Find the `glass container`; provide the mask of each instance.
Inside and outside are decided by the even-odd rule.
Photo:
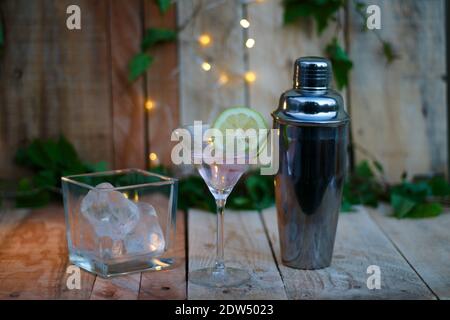
[[[126,169],[96,173],[67,176],[62,178],[62,187],[63,193],[69,256],[71,262],[79,267],[103,277],[111,276],[147,270],[160,270],[168,268],[174,264],[174,260],[171,255],[174,242],[176,221],[177,195],[177,183],[176,179],[137,169]]]

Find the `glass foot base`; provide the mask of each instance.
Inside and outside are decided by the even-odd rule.
[[[189,275],[189,281],[195,284],[208,287],[214,287],[218,288],[225,287],[236,287],[241,285],[245,283],[250,280],[250,274],[246,271],[241,269],[229,267],[225,267],[224,269],[219,269],[210,267],[193,271]]]

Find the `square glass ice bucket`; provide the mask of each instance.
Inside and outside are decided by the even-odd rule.
[[[105,277],[147,270],[163,270],[173,265],[174,260],[171,255],[175,237],[178,181],[176,179],[137,169],[127,169],[97,173],[76,175],[62,177],[62,184],[69,255],[71,263],[100,276]]]

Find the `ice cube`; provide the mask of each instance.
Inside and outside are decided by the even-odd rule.
[[[136,203],[140,213],[140,218],[138,226],[125,239],[125,247],[127,254],[151,254],[154,256],[159,256],[164,252],[165,244],[164,234],[159,223],[157,214],[153,206],[143,202]]]
[[[89,191],[87,195],[83,199],[81,203],[81,212],[93,227],[98,237],[109,237],[114,240],[121,239],[134,230],[139,221],[139,210],[136,204],[126,198],[121,192],[114,190],[112,185],[108,183],[101,183],[95,187],[95,189]]]
[[[125,255],[125,251],[124,244],[123,240],[113,240],[112,238],[104,236],[105,237],[100,237],[98,240],[98,254],[100,258],[105,259],[113,259],[120,258]]]

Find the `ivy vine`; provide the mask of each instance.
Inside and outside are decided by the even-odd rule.
[[[348,85],[349,79],[349,74],[353,66],[353,63],[350,58],[343,45],[340,44],[337,36],[342,28],[339,13],[346,8],[353,8],[361,19],[361,31],[367,31],[366,23],[367,17],[366,11],[367,6],[364,2],[357,0],[283,0],[284,14],[284,24],[289,25],[303,19],[314,19],[319,37],[334,21],[336,24],[335,35],[329,43],[325,46],[324,53],[330,60],[333,66],[333,72],[338,89],[342,89]],[[371,30],[380,42],[381,50],[388,64],[399,58],[399,56],[390,42],[382,38],[377,30]]]
[[[166,42],[175,41],[178,33],[174,30],[163,28],[150,28],[145,31],[144,36],[141,43],[141,51],[134,56],[129,63],[128,68],[128,77],[131,82],[135,80],[145,73],[148,68],[152,65],[154,61],[154,57],[149,54],[149,50],[158,44]],[[166,14],[169,9],[171,5],[171,0],[155,0],[161,14]]]

